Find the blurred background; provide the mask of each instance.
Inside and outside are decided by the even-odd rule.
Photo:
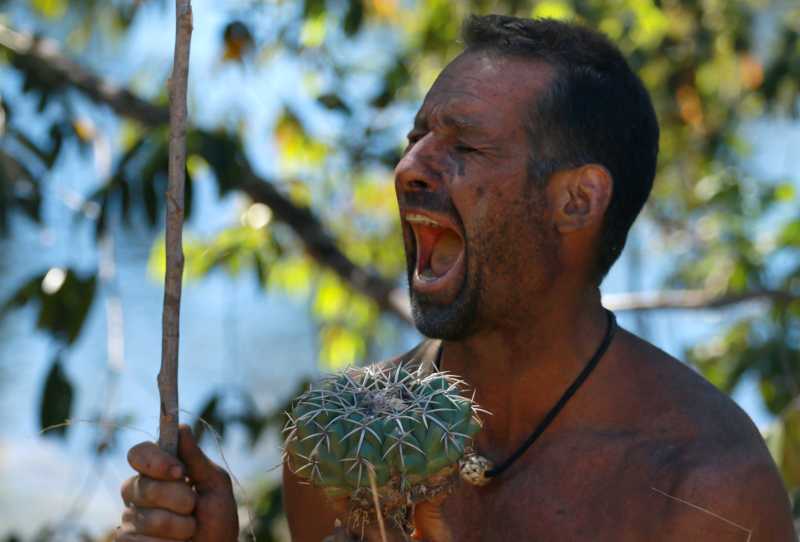
[[[279,489],[281,412],[290,398],[319,373],[401,352],[420,339],[407,320],[403,254],[391,174],[425,90],[460,48],[457,37],[461,20],[469,13],[496,13],[576,19],[604,31],[620,46],[653,95],[662,128],[660,166],[653,195],[633,230],[623,256],[602,286],[607,306],[617,311],[621,324],[690,364],[741,404],[762,431],[792,495],[800,488],[800,199],[800,8],[795,0],[591,0],[579,1],[325,0],[195,0],[189,90],[190,119],[180,386],[184,420],[194,424],[208,453],[235,475],[244,534],[260,541],[288,540]],[[167,155],[166,83],[174,50],[174,3],[166,0],[0,0],[0,541],[107,540],[121,513],[120,483],[131,474],[124,455],[131,445],[156,436],[164,260],[163,234]]]

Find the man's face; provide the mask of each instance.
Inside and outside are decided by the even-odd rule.
[[[545,64],[484,53],[464,53],[443,71],[425,98],[409,136],[409,146],[395,170],[395,183],[403,227],[413,314],[417,327],[427,336],[453,340],[462,339],[484,329],[519,322],[530,309],[532,295],[545,289],[556,274],[558,243],[548,218],[547,204],[534,179],[527,178],[531,144],[524,125],[535,96],[550,82],[551,69]]]

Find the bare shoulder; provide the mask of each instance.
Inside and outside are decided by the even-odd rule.
[[[626,332],[619,344],[618,370],[634,373],[627,381],[641,406],[638,423],[656,443],[668,443],[671,452],[661,455],[653,471],[652,498],[653,512],[662,518],[653,535],[658,540],[687,540],[771,542],[796,542],[788,497],[777,469],[758,430],[746,414],[726,395],[722,393],[689,367],[650,344]]]
[[[750,450],[745,444],[740,448],[717,449],[710,443],[699,442],[694,446],[687,446],[668,471],[663,471],[653,484],[653,500],[662,511],[664,520],[660,527],[664,540],[677,540],[700,539],[709,541],[746,540],[753,542],[796,542],[796,538],[788,497],[776,468],[769,457],[763,457],[759,450]]]
[[[321,490],[307,483],[292,473],[285,463],[283,469],[283,500],[292,540],[298,542],[318,542],[332,533],[338,514],[331,502]]]
[[[637,406],[638,418],[635,422],[646,431],[689,442],[708,442],[715,443],[722,448],[748,449],[753,454],[770,458],[758,429],[743,410],[728,396],[716,388],[695,370],[646,341],[623,330],[616,345],[615,360],[607,381],[614,386],[618,397],[627,398]]]

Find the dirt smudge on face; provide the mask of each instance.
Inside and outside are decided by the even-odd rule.
[[[455,165],[456,175],[463,178],[466,174],[466,161],[464,156],[457,152],[454,152],[452,158]]]

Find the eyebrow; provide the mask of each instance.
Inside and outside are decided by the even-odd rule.
[[[481,124],[473,119],[464,116],[456,115],[449,113],[440,113],[437,117],[446,128],[461,131],[473,131],[481,128]],[[428,119],[420,111],[414,118],[413,130],[423,129],[427,129],[429,125]]]
[[[448,127],[463,131],[473,130],[479,128],[480,124],[475,120],[468,117],[446,114],[447,113],[441,115],[441,120],[444,125]]]

